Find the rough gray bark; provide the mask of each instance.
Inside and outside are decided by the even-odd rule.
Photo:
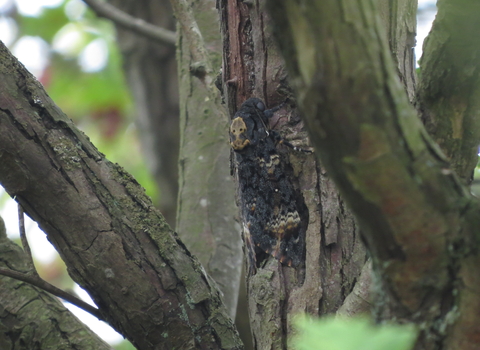
[[[177,224],[177,231],[189,249],[195,253],[209,274],[218,284],[231,317],[235,316],[241,276],[242,246],[238,224],[235,219],[237,211],[234,199],[234,188],[229,165],[230,152],[228,144],[228,119],[226,111],[221,102],[220,92],[215,84],[221,65],[221,42],[218,27],[218,14],[215,9],[215,1],[211,0],[201,1],[172,1],[178,24],[178,56],[180,88],[180,114],[181,144],[179,165],[180,183]]]
[[[36,349],[40,350],[67,349],[90,350],[90,349],[107,350],[113,349],[108,345],[66,309],[60,301],[51,295],[28,284],[5,276],[0,276],[0,307],[2,311],[0,315],[0,350],[27,350]],[[3,221],[0,216],[0,267],[10,269],[24,273],[30,272],[25,253],[21,248],[7,238]]]
[[[160,193],[158,206],[168,223],[173,227],[176,220],[176,212],[178,188],[179,123],[178,88],[178,78],[174,46],[161,44],[117,25],[117,41],[123,57],[123,67],[129,87],[135,102],[135,121],[138,128],[143,151],[146,157],[146,164],[156,180]],[[171,30],[175,30],[175,22],[169,0],[158,1],[146,0],[139,1],[111,0],[111,4],[124,11],[136,18],[142,19],[149,23]]]
[[[2,44],[0,53],[0,182],[11,196],[15,198],[44,231],[67,265],[71,277],[90,294],[108,322],[140,349],[184,348],[241,349],[240,341],[218,292],[196,259],[189,253],[135,180],[119,166],[109,162],[53,103],[40,85],[10,53]]]
[[[366,259],[364,250],[352,216],[345,208],[327,173],[316,164],[314,156],[290,152],[287,157],[295,175],[294,184],[302,191],[308,211],[309,221],[306,236],[306,264],[304,268],[295,269],[283,266],[272,257],[254,276],[247,276],[247,287],[249,296],[249,308],[254,344],[256,349],[285,349],[291,332],[291,317],[301,311],[316,315],[336,312],[352,289]],[[287,97],[294,101],[293,93],[289,85],[283,61],[277,52],[268,28],[269,20],[262,8],[264,1],[247,2],[234,0],[219,1],[224,44],[223,63],[223,83],[225,100],[232,115],[248,97],[259,97],[266,102],[267,107],[272,107],[284,101]],[[295,104],[290,102],[288,106],[277,113],[272,125],[295,144],[303,146],[307,143]]]
[[[420,334],[415,349],[478,349],[480,303],[475,291],[480,288],[480,282],[476,268],[480,262],[478,251],[479,203],[470,194],[426,133],[397,76],[397,70],[389,50],[386,36],[374,2],[369,0],[283,0],[269,2],[269,9],[275,22],[280,44],[289,69],[312,141],[323,163],[335,181],[343,196],[356,215],[371,254],[375,272],[380,284],[377,300],[377,314],[380,319],[394,319],[400,322],[412,322],[420,325]],[[472,6],[468,11],[475,11],[478,6]]]

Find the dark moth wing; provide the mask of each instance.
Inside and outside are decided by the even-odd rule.
[[[257,257],[262,251],[271,255],[287,266],[297,266],[303,261],[304,249],[304,229],[299,211],[302,198],[295,190],[287,175],[289,173],[276,147],[281,139],[274,131],[269,131],[267,127],[268,117],[274,114],[271,110],[265,111],[265,106],[261,100],[254,98],[246,101],[235,115],[230,129],[231,145],[235,152],[238,165],[238,175],[240,186],[240,195],[244,225],[244,239],[251,266],[255,266],[259,263]]]

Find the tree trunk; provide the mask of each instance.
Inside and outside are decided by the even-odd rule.
[[[178,24],[178,57],[180,89],[180,127],[181,131],[179,168],[180,174],[180,186],[177,225],[177,231],[189,249],[197,256],[208,273],[217,283],[223,294],[223,298],[231,317],[235,317],[241,275],[242,247],[238,224],[235,219],[237,210],[234,199],[234,188],[229,166],[230,151],[228,145],[228,119],[225,109],[222,105],[220,93],[215,83],[220,71],[221,56],[221,47],[220,34],[217,29],[218,17],[213,0],[202,1],[172,1]]]
[[[479,204],[462,185],[435,144],[430,140],[411,105],[399,80],[377,9],[371,1],[282,0],[269,2],[269,8],[276,25],[276,32],[298,95],[312,142],[322,161],[355,214],[362,228],[362,233],[372,257],[374,269],[381,286],[377,300],[377,314],[380,319],[394,319],[399,322],[413,322],[422,327],[415,349],[478,349],[478,317],[480,305],[475,292],[480,286],[474,266],[479,264],[477,233]],[[475,6],[468,11],[477,11]]]
[[[286,158],[292,169],[292,181],[297,191],[301,190],[307,210],[308,226],[306,233],[306,256],[305,265],[299,268],[285,267],[272,257],[255,274],[247,276],[247,286],[249,298],[249,309],[255,349],[285,349],[291,332],[291,317],[301,311],[316,315],[336,312],[352,289],[366,259],[365,252],[352,216],[346,209],[326,171],[315,162],[314,156],[290,152]],[[262,1],[247,2],[234,0],[219,1],[224,46],[223,65],[223,85],[224,97],[232,116],[246,99],[253,96],[263,99],[269,109],[288,99],[294,101],[293,94],[288,82],[283,60],[276,51],[272,38],[268,30],[269,20],[262,8]],[[295,103],[289,102],[287,107],[276,113],[275,126],[289,140],[304,147],[307,145],[306,136],[302,129]]]
[[[3,64],[0,74],[0,180],[6,190],[42,228],[65,262],[72,278],[90,294],[109,324],[142,350],[178,348],[240,349],[240,341],[217,290],[196,259],[189,253],[135,180],[119,166],[108,162],[62,112],[56,107],[36,80],[2,45],[0,49],[0,60]]]

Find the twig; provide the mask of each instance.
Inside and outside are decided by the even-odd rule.
[[[24,220],[24,211],[21,205],[18,204],[19,229],[21,240],[25,254],[27,255],[28,263],[31,270],[27,273],[23,273],[9,269],[0,268],[0,275],[4,275],[31,284],[71,303],[95,316],[100,320],[104,320],[99,310],[93,307],[87,303],[76,297],[52,285],[40,277],[35,267],[29,244],[26,235]]]
[[[88,312],[96,317],[100,320],[104,321],[103,317],[98,309],[78,298],[56,287],[44,280],[39,276],[34,264],[33,259],[27,238],[26,236],[24,220],[24,211],[21,205],[18,204],[19,229],[21,240],[25,254],[27,255],[28,264],[30,268],[30,272],[26,273],[22,273],[11,269],[0,268],[0,275],[2,275],[16,279],[30,284],[48,292]]]
[[[16,279],[30,284],[48,292],[80,308],[96,317],[100,320],[104,321],[105,320],[101,313],[99,309],[96,308],[76,297],[52,285],[39,277],[39,276],[18,272],[10,269],[0,268],[0,275],[2,275]]]
[[[154,40],[168,45],[175,46],[176,42],[176,33],[172,31],[153,25],[141,19],[132,16],[120,10],[114,6],[105,2],[102,2],[98,0],[82,0],[87,4],[88,4],[97,15],[111,20],[117,24]]]
[[[21,205],[17,203],[18,207],[18,211],[19,229],[20,236],[23,248],[24,251],[27,256],[29,266],[31,270],[31,273],[37,276],[38,276],[38,272],[36,270],[33,259],[32,255],[26,235],[24,219],[24,211]]]

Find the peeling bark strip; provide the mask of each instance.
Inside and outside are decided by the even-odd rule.
[[[14,197],[45,232],[64,260],[73,279],[87,290],[109,323],[140,349],[241,349],[242,345],[217,291],[195,258],[189,253],[135,180],[119,166],[109,162],[53,103],[40,85],[8,51],[2,44],[0,48],[0,158],[0,181],[10,195]]]
[[[417,323],[421,332],[415,349],[471,350],[479,348],[480,282],[478,268],[480,261],[479,249],[480,205],[470,194],[426,133],[399,80],[374,2],[367,0],[268,0],[268,7],[276,25],[276,32],[298,95],[312,142],[322,161],[360,222],[364,238],[371,253],[374,268],[381,285],[378,289],[377,310],[378,318]],[[464,7],[477,12],[465,18],[478,27],[480,7],[476,1],[459,1]],[[444,101],[445,96],[439,91],[438,100]],[[445,6],[454,1],[438,1]],[[454,10],[444,16],[458,14]]]
[[[252,43],[246,35],[251,29],[251,23],[249,19],[247,3],[239,0],[233,1],[220,1],[221,7],[221,24],[224,29],[223,34],[228,33],[228,38],[224,36],[224,54],[229,51],[229,59],[223,61],[223,72],[224,78],[227,82],[227,88],[223,90],[226,93],[230,108],[231,115],[236,111],[239,104],[247,99],[245,93],[252,90],[252,86],[248,84],[249,80],[247,75],[248,71],[245,66],[246,62],[252,61]]]

